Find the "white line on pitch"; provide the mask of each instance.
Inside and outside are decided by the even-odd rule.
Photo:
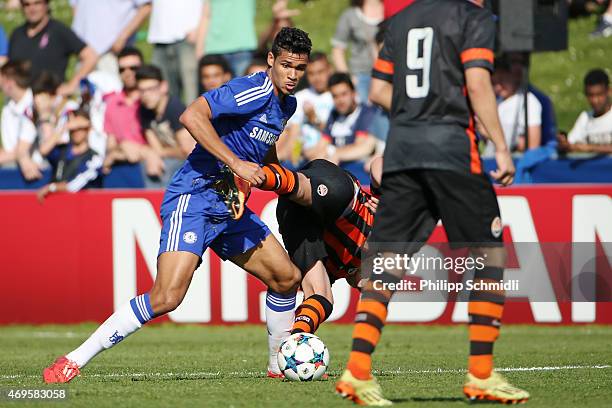
[[[568,365],[564,366],[555,366],[533,367],[517,367],[495,368],[495,371],[504,372],[517,372],[540,371],[574,370],[575,369],[607,369],[612,367],[611,365],[595,365],[589,366]],[[375,375],[377,373],[381,375],[398,374],[416,374],[439,373],[464,373],[468,370],[462,369],[443,369],[421,370],[403,370],[386,370],[378,371],[374,370]]]
[[[29,338],[33,337],[44,338],[76,338],[83,337],[87,334],[83,333],[71,332],[72,331],[65,332],[43,331],[35,331],[31,332],[9,332],[0,334],[0,337],[13,338]]]
[[[84,374],[88,378],[103,378],[107,379],[118,378],[145,378],[149,377],[158,378],[216,378],[254,378],[263,377],[267,374],[263,371],[257,372],[252,371],[238,372],[224,372],[216,371],[218,372],[166,373],[121,373],[99,374]],[[505,372],[553,371],[562,370],[591,369],[607,369],[612,368],[612,365],[592,365],[588,366],[572,365],[564,366],[524,367],[518,367],[496,368],[496,371]],[[375,374],[384,375],[446,373],[465,373],[466,369],[433,369],[429,370],[390,370],[374,371]],[[13,375],[1,375],[0,379],[40,378],[40,375],[28,375],[17,374]]]

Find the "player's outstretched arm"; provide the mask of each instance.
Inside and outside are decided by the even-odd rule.
[[[237,175],[254,185],[258,185],[264,181],[264,175],[262,170],[257,164],[240,160],[221,140],[211,121],[212,113],[207,100],[203,97],[200,97],[190,105],[180,117],[180,121],[199,144],[219,160],[224,163]]]
[[[490,72],[486,68],[474,67],[466,69],[465,73],[467,90],[472,107],[480,122],[485,129],[489,139],[494,143],[496,152],[496,158],[498,169],[490,174],[499,182],[504,186],[513,183],[515,170],[510,153],[507,146],[498,116],[497,105],[492,85]]]

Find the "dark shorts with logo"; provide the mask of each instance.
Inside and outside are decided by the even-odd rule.
[[[324,261],[328,256],[328,251],[324,239],[325,228],[336,221],[352,203],[355,193],[353,180],[349,174],[337,166],[325,160],[314,160],[306,165],[300,172],[309,178],[312,191],[312,206],[308,207],[302,206],[282,196],[279,199],[276,211],[277,219],[285,247],[292,261],[305,275],[318,260]],[[332,283],[335,277],[330,276]]]
[[[426,169],[412,169],[387,173],[383,175],[381,199],[377,211],[372,233],[369,240],[372,249],[379,251],[385,250],[396,251],[404,245],[406,251],[419,248],[413,244],[427,241],[438,221],[442,221],[452,247],[483,246],[502,246],[502,227],[496,194],[490,181],[484,174],[474,174],[455,171]]]

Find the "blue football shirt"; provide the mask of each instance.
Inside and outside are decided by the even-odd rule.
[[[294,96],[287,96],[282,103],[274,93],[273,85],[266,72],[259,72],[246,77],[235,78],[219,88],[202,94],[209,104],[212,112],[212,123],[223,142],[242,160],[253,162],[262,165],[266,154],[279,138],[288,120],[296,110],[296,101]],[[219,167],[219,161],[210,153],[198,144],[188,158],[186,164],[196,171],[202,171],[208,173]]]

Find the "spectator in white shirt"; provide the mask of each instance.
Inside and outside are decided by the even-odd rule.
[[[132,43],[135,34],[147,18],[151,11],[151,0],[70,0],[74,14],[72,28],[77,35],[97,52],[100,57],[97,65],[97,69],[116,76],[118,71],[117,56],[125,46]],[[186,0],[174,3],[179,4]]]
[[[612,104],[610,95],[609,78],[605,71],[598,69],[594,69],[587,74],[584,80],[584,89],[585,95],[592,110],[581,112],[567,138],[559,136],[559,150],[570,152],[582,152],[612,154]]]
[[[170,94],[181,98],[185,104],[189,104],[198,97],[197,72],[197,61],[195,51],[195,45],[201,25],[205,22],[205,10],[204,6],[205,0],[152,0],[152,13],[149,27],[148,42],[154,45],[152,63],[161,68],[164,77],[168,83]]]
[[[29,68],[27,63],[16,61],[9,61],[0,68],[0,87],[9,100],[2,110],[1,123],[2,148],[0,148],[0,165],[4,165],[18,163],[25,179],[34,180],[41,178],[40,163],[36,163],[32,156],[31,151],[37,136],[36,128],[32,120],[33,116],[33,97],[31,89],[29,88],[30,74]]]
[[[539,148],[541,144],[542,105],[531,91],[527,95],[527,108],[528,124],[526,129],[525,122],[525,90],[521,88],[521,75],[504,65],[499,64],[493,77],[494,89],[498,99],[498,112],[507,145],[512,152],[524,152],[529,149]],[[492,143],[488,143],[483,154],[484,158],[494,156],[494,149]],[[485,130],[480,127],[479,132],[486,135]],[[528,141],[525,135],[528,134]]]

